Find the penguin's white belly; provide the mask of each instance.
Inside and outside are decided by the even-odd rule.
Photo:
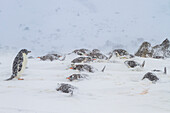
[[[21,75],[24,71],[26,67],[27,63],[27,56],[24,52],[23,54],[23,58],[22,67],[20,71],[18,72],[18,76],[22,76]]]

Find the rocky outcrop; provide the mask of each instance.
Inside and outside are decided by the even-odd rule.
[[[170,41],[167,39],[166,39],[159,45],[157,45],[152,48],[153,50],[153,57],[159,57],[157,56],[161,57],[165,57],[169,58],[170,56]]]
[[[138,50],[135,54],[135,56],[143,57],[147,57],[160,58],[166,58],[164,57],[169,58],[170,56],[170,41],[167,39],[166,39],[160,44],[152,47],[150,43],[148,42],[143,42],[139,49]]]

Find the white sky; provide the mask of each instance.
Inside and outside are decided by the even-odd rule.
[[[58,51],[60,52],[73,50],[75,48],[98,48],[104,50],[110,50],[113,48],[122,48],[126,49],[131,52],[135,52],[140,44],[144,41],[148,41],[153,44],[157,44],[162,42],[166,38],[170,38],[170,0],[141,0],[143,1],[135,0],[0,0],[0,44],[3,46],[7,46],[18,49],[21,48],[28,48],[32,50],[39,51]]]

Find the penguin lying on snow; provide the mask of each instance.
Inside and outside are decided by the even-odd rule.
[[[115,50],[109,53],[110,54],[115,54],[117,58],[118,57],[122,59],[134,58],[134,55],[128,53],[126,50],[122,49],[115,49]]]
[[[140,67],[144,67],[145,63],[145,60],[142,64],[142,65],[136,62],[137,61],[129,60],[131,61],[126,61],[124,62],[125,64],[126,65],[130,68],[134,68],[138,66]]]
[[[165,59],[164,56],[153,56],[153,58],[158,59]]]
[[[73,66],[69,68],[71,69],[81,71],[85,71],[93,73],[95,72],[95,70],[92,66],[85,64],[81,64],[77,65],[71,65]],[[102,72],[104,72],[106,66],[104,66],[104,69],[103,67]]]
[[[81,71],[85,71],[89,72],[94,73],[95,70],[94,69],[92,66],[85,64],[81,64],[79,65],[71,65],[73,66],[69,68],[71,69]]]
[[[73,86],[69,84],[61,83],[62,84],[57,84],[59,85],[57,89],[55,90],[60,91],[64,93],[71,93],[69,94],[73,95],[73,91],[76,87]]]
[[[156,81],[160,79],[154,74],[150,72],[149,72],[147,73],[146,73],[142,79],[143,80],[146,78],[150,80],[151,82],[152,80],[152,83],[158,82]]]
[[[74,53],[78,55],[86,55],[90,53],[91,51],[87,49],[78,49],[76,50],[75,50],[71,53]]]
[[[77,57],[79,58],[76,58],[70,62],[74,63],[88,63],[93,61],[94,60],[90,57]]]
[[[167,74],[167,70],[165,66],[164,69],[164,71],[155,69],[151,71],[156,72],[163,72],[163,74]]]
[[[93,48],[92,53],[100,53],[100,50],[98,49],[94,49]]]
[[[27,54],[31,52],[32,51],[25,50],[27,49],[22,49],[17,55],[14,60],[13,62],[12,75],[9,79],[6,79],[6,81],[11,80],[14,78],[17,78],[19,80],[24,80],[20,78],[21,75],[24,71],[26,67],[27,61]]]
[[[112,52],[115,53],[117,57],[120,56],[122,56],[129,55],[129,54],[126,50],[122,49],[116,49]]]
[[[56,54],[47,54],[47,55],[40,57],[36,57],[39,58],[43,61],[50,60],[51,61],[56,60],[60,60],[61,61],[65,60],[65,56],[62,60],[58,59],[63,56]]]
[[[110,57],[108,58],[108,57],[101,53],[90,53],[88,56],[92,57],[94,59],[100,59],[109,60],[107,59],[112,58]]]
[[[89,75],[85,74],[72,74],[72,75],[66,78],[67,79],[69,79],[71,81],[75,80],[79,80],[87,77]]]
[[[87,56],[89,56],[93,58],[94,59],[96,59],[103,60],[101,59],[106,60],[112,59],[110,58],[114,55],[112,54],[108,57],[105,55],[99,52],[101,51],[97,49],[93,49],[91,53],[87,54]]]

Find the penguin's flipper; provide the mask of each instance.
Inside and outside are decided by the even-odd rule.
[[[124,63],[128,68],[132,68],[128,65],[128,61],[125,61]]]
[[[108,59],[110,60],[113,56],[113,52],[109,57]]]
[[[104,68],[103,67],[102,71],[103,73],[106,67],[105,65]]]
[[[18,80],[25,80],[22,78],[18,78]]]
[[[164,74],[167,74],[167,70],[165,66],[164,69]]]
[[[6,81],[12,80],[14,77],[15,76],[11,76],[11,77],[5,80]]]
[[[144,67],[145,63],[145,62],[144,60],[141,66],[142,67]]]

